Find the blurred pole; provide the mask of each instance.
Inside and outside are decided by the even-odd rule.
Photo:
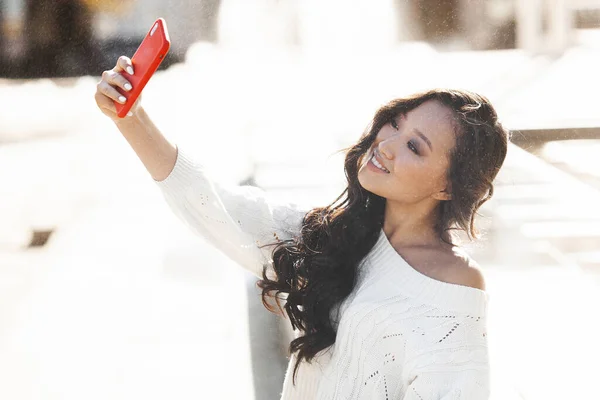
[[[425,39],[425,36],[419,20],[420,17],[418,1],[414,0],[407,1],[405,0],[395,0],[394,4],[395,8],[397,24],[397,37],[399,42],[408,41],[421,41]]]
[[[458,5],[459,23],[460,34],[466,38],[470,45],[470,48],[474,50],[482,50],[490,47],[490,34],[489,23],[487,23],[486,16],[485,0],[461,0]]]
[[[573,11],[569,5],[570,0],[548,0],[549,30],[548,34],[549,46],[549,51],[554,54],[562,54],[572,43],[574,23],[573,19],[574,19]]]
[[[517,32],[517,47],[524,50],[532,53],[536,53],[542,50],[543,45],[542,34],[542,22],[543,0],[528,0],[526,1],[516,0]]]
[[[250,274],[245,274],[248,304],[248,320],[251,360],[255,399],[278,399],[284,380],[288,361],[285,351],[292,339],[287,338],[280,328],[282,318],[266,310],[262,302],[260,289],[256,286],[257,278]],[[282,349],[284,345],[286,349]]]
[[[569,4],[569,0],[529,0],[527,1],[517,1],[517,43],[518,47],[534,54],[544,53],[555,54],[560,54],[566,50],[571,44],[574,24],[573,19],[573,11]],[[543,22],[546,21],[546,29],[543,29]]]

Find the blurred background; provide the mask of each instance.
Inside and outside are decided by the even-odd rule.
[[[474,90],[490,98],[512,136],[509,154],[497,181],[494,198],[483,207],[478,223],[484,239],[464,245],[485,271],[490,299],[489,331],[493,400],[597,398],[600,322],[600,120],[598,116],[600,85],[600,0],[179,0],[0,0],[0,347],[0,399],[199,399],[279,399],[288,358],[287,349],[292,336],[288,321],[271,315],[261,305],[255,278],[190,232],[173,216],[147,172],[112,123],[97,110],[93,97],[101,71],[112,68],[120,54],[131,56],[156,18],[166,18],[172,43],[171,51],[144,91],[144,106],[167,136],[186,149],[223,181],[259,186],[276,197],[311,206],[329,205],[344,189],[343,156],[334,152],[357,141],[376,109],[388,100],[437,86]]]

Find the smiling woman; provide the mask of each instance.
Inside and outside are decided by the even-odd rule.
[[[334,360],[327,363],[347,363],[346,368],[358,373],[358,358],[350,359],[339,353],[357,351],[346,339],[348,334],[356,344],[358,325],[371,326],[374,321],[358,310],[383,313],[401,325],[396,330],[389,328],[381,332],[402,336],[401,344],[389,347],[385,340],[369,349],[362,348],[370,362],[384,356],[384,350],[390,350],[402,366],[393,373],[382,359],[382,367],[362,370],[380,373],[383,377],[354,388],[363,395],[338,398],[383,398],[383,392],[392,387],[406,399],[437,398],[447,392],[462,391],[463,395],[449,398],[480,399],[488,397],[487,358],[468,360],[473,351],[486,351],[485,330],[487,296],[483,277],[476,264],[457,245],[452,230],[464,230],[471,239],[479,237],[474,222],[476,212],[493,194],[493,182],[506,156],[509,135],[498,120],[495,110],[485,97],[466,91],[439,89],[391,101],[376,112],[370,127],[357,144],[347,149],[345,165],[348,187],[331,205],[311,210],[304,219],[299,237],[280,243],[273,253],[274,268],[277,278],[271,281],[265,274],[259,284],[263,291],[263,302],[270,292],[288,293],[285,309],[293,327],[305,333],[291,342],[290,351],[298,353],[294,374],[299,371],[302,360],[322,359],[320,352],[332,346]],[[378,278],[371,278],[370,287],[361,286],[359,278],[363,268],[368,275],[375,270],[374,261],[402,274],[396,280],[380,270]],[[319,385],[320,398],[337,398],[340,382]],[[436,362],[434,358],[461,354],[465,352],[466,360],[461,359],[463,374],[452,361]],[[330,315],[340,310],[360,312],[338,325]],[[380,295],[368,298],[374,303],[365,309],[356,296],[357,291]],[[432,358],[410,359],[408,348],[415,354],[430,353]],[[448,333],[439,339],[434,331],[449,326]],[[419,292],[414,298],[401,297],[413,291]],[[403,382],[401,376],[420,379]],[[394,260],[388,249],[401,257]],[[384,287],[394,287],[386,296]],[[356,332],[341,331],[341,326]],[[289,387],[289,373],[285,380]]]
[[[478,236],[473,222],[478,208],[493,195],[493,182],[506,156],[508,137],[488,99],[470,92],[454,90],[434,90],[389,102],[375,113],[369,128],[353,147],[347,148],[344,171],[349,185],[331,205],[307,210],[293,203],[278,202],[258,187],[223,185],[210,177],[203,165],[191,159],[186,151],[166,140],[137,100],[131,116],[120,120],[115,113],[114,99],[119,95],[114,87],[124,88],[127,82],[121,72],[132,65],[130,60],[122,57],[114,69],[105,73],[94,96],[101,111],[115,122],[162,192],[168,205],[193,231],[259,278],[264,307],[289,319],[296,336],[289,345],[290,357],[281,399],[358,400],[488,399],[490,391],[490,371],[487,342],[487,294],[484,279],[475,262],[461,251],[451,230],[464,230],[471,239]],[[279,312],[268,301],[275,296]],[[285,295],[285,305],[281,308],[280,293]]]

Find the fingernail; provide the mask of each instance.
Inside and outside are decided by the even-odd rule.
[[[128,73],[131,75],[135,74],[134,73],[134,71],[132,67],[130,66],[129,66],[126,68]]]
[[[130,110],[127,114],[127,116],[132,116],[133,114]]]
[[[132,89],[132,88],[131,84],[127,83],[124,85],[124,88],[128,91]]]
[[[119,99],[120,102],[124,103],[126,102],[126,98],[124,96],[120,96]]]

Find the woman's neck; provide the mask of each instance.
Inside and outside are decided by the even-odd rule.
[[[393,205],[389,206],[389,201],[386,205],[383,227],[384,232],[390,242],[396,247],[427,246],[427,245],[444,247],[448,246],[444,239],[452,244],[451,237],[448,232],[440,232],[437,228],[437,223],[439,220],[439,208],[434,209],[434,211],[420,211],[414,208],[410,209]]]

